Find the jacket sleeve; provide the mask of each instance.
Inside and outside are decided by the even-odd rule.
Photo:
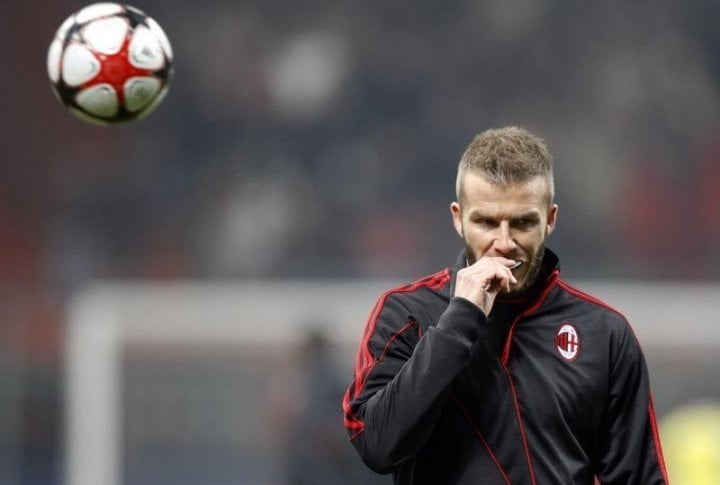
[[[662,453],[650,387],[647,366],[638,342],[627,322],[622,331],[615,335],[611,344],[611,357],[609,391],[607,406],[598,445],[598,457],[595,467],[598,480],[605,485],[633,484],[642,485],[667,484],[668,480]]]
[[[389,473],[421,447],[432,431],[443,404],[447,398],[452,380],[468,365],[474,344],[480,338],[486,319],[484,313],[468,300],[454,297],[441,317],[422,336],[417,319],[395,294],[380,299],[367,324],[357,355],[354,379],[347,391],[343,403],[345,425],[352,441],[366,465],[380,473]]]

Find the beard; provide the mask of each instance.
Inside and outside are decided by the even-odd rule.
[[[543,242],[539,247],[535,254],[532,256],[526,276],[524,280],[518,289],[512,292],[517,292],[525,290],[534,285],[542,269],[545,250],[545,243]]]
[[[545,249],[545,242],[543,241],[536,252],[525,263],[528,267],[524,276],[517,288],[513,288],[509,294],[519,293],[527,289],[533,285],[541,271]],[[467,257],[467,266],[474,264],[478,260],[477,255],[473,249],[469,246],[468,241],[464,239],[465,246]]]

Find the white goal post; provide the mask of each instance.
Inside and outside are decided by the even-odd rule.
[[[152,343],[213,346],[230,342],[259,345],[300,340],[303,334],[302,322],[324,322],[330,340],[341,345],[354,346],[359,340],[363,327],[376,299],[387,289],[397,286],[397,282],[379,281],[257,281],[241,282],[98,282],[77,293],[69,307],[66,336],[66,380],[64,485],[121,485],[123,417],[123,347],[135,343]],[[720,345],[720,320],[717,309],[720,298],[720,284],[674,284],[631,282],[584,282],[576,285],[621,310],[631,322],[645,349],[662,348],[717,349]]]

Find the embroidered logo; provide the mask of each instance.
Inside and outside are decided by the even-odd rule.
[[[577,330],[571,323],[565,322],[560,327],[557,333],[555,340],[556,347],[560,355],[569,362],[575,361],[580,351],[581,343]]]

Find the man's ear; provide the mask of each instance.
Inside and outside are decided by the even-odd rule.
[[[557,222],[558,206],[557,204],[553,204],[550,208],[548,212],[547,223],[547,234],[548,236],[553,232]]]
[[[453,225],[456,231],[461,238],[464,238],[464,235],[462,221],[462,210],[458,202],[452,202],[450,206],[451,213],[452,217]]]

